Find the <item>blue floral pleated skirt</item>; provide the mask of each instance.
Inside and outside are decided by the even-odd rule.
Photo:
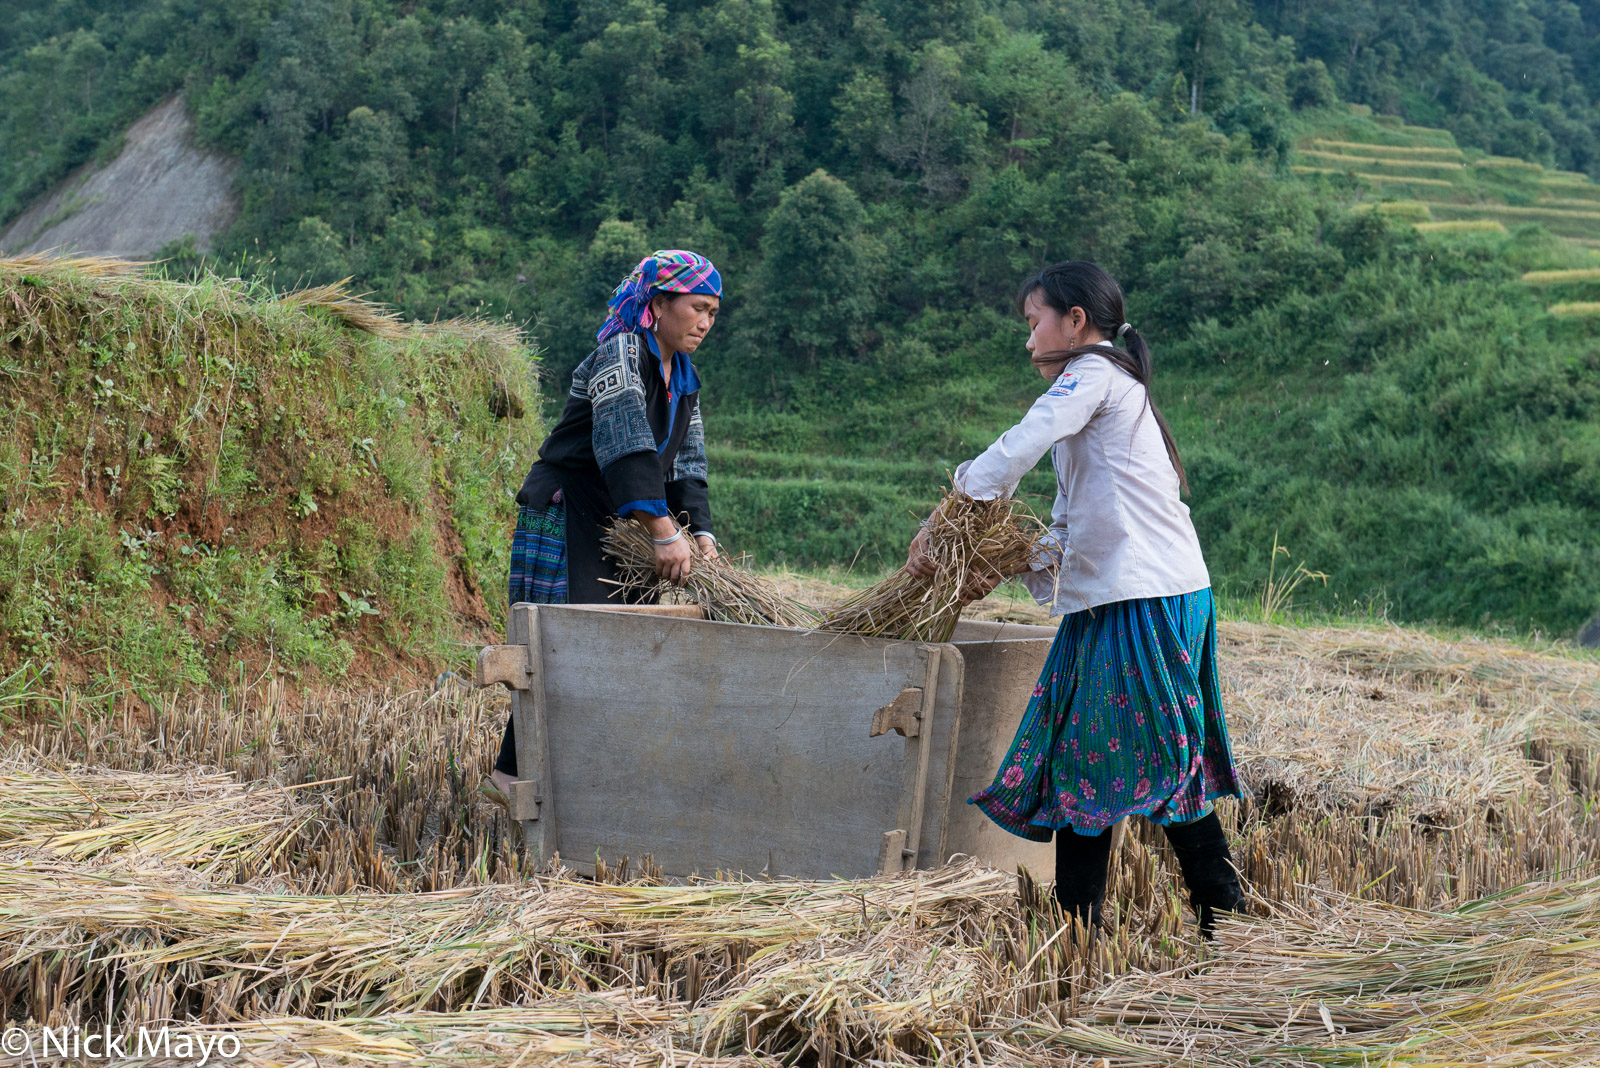
[[[512,543],[508,588],[509,603],[563,604],[567,602],[568,586],[565,508],[558,495],[546,508],[520,506]],[[516,777],[518,772],[513,715],[508,716],[494,770]]]
[[[1007,831],[1035,841],[1049,841],[1055,830],[1068,827],[1082,835],[1097,835],[1126,815],[1140,814],[1159,824],[1184,823],[1206,816],[1219,796],[1243,796],[1228,739],[1215,665],[1216,623],[1212,592],[1208,588],[1189,594],[1116,602],[1065,616],[1011,747],[992,785],[969,800]]]
[[[565,604],[568,596],[565,508],[563,503],[557,500],[543,508],[520,506],[512,543],[508,590],[510,603]]]

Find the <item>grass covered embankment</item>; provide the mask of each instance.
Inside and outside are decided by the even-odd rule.
[[[331,286],[284,296],[233,279],[184,284],[154,279],[116,262],[28,257],[0,261],[0,670],[8,676],[5,700],[70,684],[96,692],[156,691],[278,672],[329,679],[429,669],[458,655],[455,641],[481,639],[499,620],[513,489],[538,439],[533,355],[513,330],[487,323],[407,324]]]

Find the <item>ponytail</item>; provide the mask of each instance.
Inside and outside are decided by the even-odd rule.
[[[1019,289],[1016,303],[1020,311],[1029,296],[1038,291],[1046,304],[1063,316],[1073,307],[1081,307],[1092,324],[1113,343],[1111,347],[1097,344],[1060,351],[1033,354],[1033,363],[1052,378],[1057,376],[1070,364],[1085,355],[1098,355],[1107,359],[1145,387],[1145,405],[1154,416],[1167,453],[1178,478],[1181,494],[1190,492],[1186,474],[1171,428],[1149,395],[1153,363],[1148,343],[1125,319],[1123,291],[1105,270],[1089,261],[1070,261],[1050,265],[1031,275]],[[1125,347],[1116,348],[1116,339],[1120,339]]]
[[[1138,331],[1127,325],[1125,335],[1126,355],[1114,348],[1108,358],[1146,387],[1146,405],[1153,416],[1160,431],[1166,451],[1178,477],[1181,493],[1187,495],[1190,491],[1185,468],[1180,457],[1176,441],[1168,423],[1151,398],[1149,389],[1153,365],[1151,353],[1146,341]]]

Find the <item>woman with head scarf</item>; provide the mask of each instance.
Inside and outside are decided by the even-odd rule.
[[[1007,831],[1035,841],[1056,840],[1056,896],[1065,911],[1096,926],[1106,889],[1113,824],[1136,813],[1163,827],[1181,867],[1202,934],[1209,937],[1219,913],[1239,910],[1245,901],[1213,801],[1242,794],[1228,739],[1216,669],[1216,618],[1209,577],[1189,511],[1179,497],[1187,482],[1173,435],[1150,399],[1151,353],[1143,337],[1126,321],[1122,288],[1096,263],[1075,261],[1049,265],[1024,282],[1017,301],[1031,331],[1027,344],[1035,367],[1051,383],[1016,426],[956,472],[955,486],[978,499],[1010,497],[1023,476],[1049,452],[1059,481],[1052,524],[1022,582],[1062,623],[1012,744],[991,786],[969,800]],[[906,566],[915,573],[932,574],[925,534],[918,534]],[[1000,579],[989,575],[967,588],[968,595],[983,595]]]
[[[645,258],[617,288],[609,304],[610,314],[597,333],[597,346],[574,370],[563,416],[545,440],[517,497],[519,512],[513,543],[509,588],[510,603],[605,603],[612,599],[615,567],[601,550],[601,535],[614,517],[632,518],[647,528],[656,544],[656,572],[680,584],[690,573],[693,555],[676,519],[682,516],[703,554],[716,557],[708,495],[705,441],[698,400],[700,383],[690,359],[714,324],[722,295],[721,275],[707,258],[686,250],[660,250]],[[504,792],[517,773],[513,723],[508,721],[492,780]]]

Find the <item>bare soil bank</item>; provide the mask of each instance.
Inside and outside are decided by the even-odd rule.
[[[198,249],[207,250],[213,235],[231,225],[240,211],[234,181],[238,162],[194,145],[193,123],[180,97],[173,96],[150,111],[127,129],[123,151],[108,165],[88,162],[0,230],[0,249],[13,253],[58,249],[131,258],[147,257],[169,242],[193,233]]]

